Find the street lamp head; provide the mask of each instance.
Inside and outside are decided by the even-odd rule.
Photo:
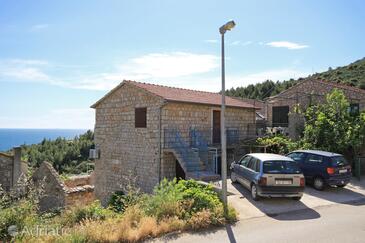
[[[236,24],[234,24],[236,23],[232,20],[228,22],[219,28],[219,30],[221,34],[225,34],[225,33],[228,29],[229,31],[234,28]]]

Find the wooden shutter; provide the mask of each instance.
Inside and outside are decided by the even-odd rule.
[[[288,126],[288,122],[289,106],[279,106],[275,107],[272,107],[272,126],[277,127],[286,127]]]
[[[145,108],[135,108],[135,127],[138,128],[146,128],[147,126],[147,108],[143,107]]]

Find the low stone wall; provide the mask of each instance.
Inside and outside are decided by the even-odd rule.
[[[68,187],[77,187],[87,185],[93,185],[94,173],[89,174],[91,175],[79,175],[73,176],[64,181],[64,184]]]
[[[65,181],[61,180],[57,172],[49,162],[43,162],[39,168],[35,171],[32,178],[35,182],[37,186],[43,186],[44,190],[44,193],[40,201],[39,207],[41,211],[48,211],[53,209],[70,207],[76,205],[83,205],[91,203],[95,200],[94,193],[94,185],[90,185],[93,180],[93,175],[85,175],[72,177]]]
[[[68,207],[78,205],[83,205],[88,204],[94,201],[95,200],[94,191],[94,186],[92,185],[85,185],[83,186],[79,186],[70,188],[66,188],[65,195],[65,207]]]

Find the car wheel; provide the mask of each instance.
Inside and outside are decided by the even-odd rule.
[[[342,185],[338,185],[336,186],[342,188],[346,186],[348,184],[344,184]]]
[[[231,179],[232,183],[236,183],[237,181],[237,179],[235,175],[234,176],[234,172],[231,172]]]
[[[258,187],[254,184],[252,184],[251,188],[251,192],[252,198],[254,201],[258,201],[259,199],[257,188]]]
[[[297,201],[301,200],[302,197],[300,196],[296,197],[293,197],[292,199]]]
[[[320,190],[320,191],[324,189],[325,184],[323,179],[320,177],[316,177],[313,182],[313,186],[316,190]]]

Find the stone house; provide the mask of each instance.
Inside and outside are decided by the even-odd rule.
[[[95,199],[94,194],[93,175],[81,175],[75,176],[62,180],[57,172],[49,162],[43,162],[40,167],[35,170],[32,176],[34,182],[37,187],[42,187],[43,191],[39,203],[39,209],[42,211],[48,211],[53,209],[64,208],[76,205],[84,205],[93,202]]]
[[[302,110],[304,110],[310,105],[319,103],[325,101],[325,96],[334,89],[342,90],[350,103],[350,107],[349,108],[351,112],[357,112],[365,110],[365,90],[350,86],[333,82],[321,80],[315,80],[307,79],[280,93],[267,99],[266,100],[266,107],[265,114],[267,121],[269,127],[280,127],[284,129],[285,133],[294,139],[298,138],[300,131],[304,125],[304,117],[294,112],[296,106]]]
[[[154,187],[163,178],[171,179],[175,177],[210,180],[219,178],[220,134],[220,112],[221,96],[217,93],[198,91],[130,81],[124,81],[91,106],[96,112],[95,131],[95,143],[100,157],[95,161],[95,196],[105,203],[113,191],[121,191],[127,177],[137,177],[137,186],[146,192],[151,192]],[[226,132],[228,148],[228,153],[241,141],[255,136],[255,106],[242,100],[226,97]]]
[[[26,175],[27,171],[27,163],[21,160],[21,149],[20,147],[16,147],[14,148],[13,149],[13,154],[1,153],[0,151],[0,184],[2,188],[6,191],[10,191],[11,189],[15,187],[19,179],[22,175]]]

